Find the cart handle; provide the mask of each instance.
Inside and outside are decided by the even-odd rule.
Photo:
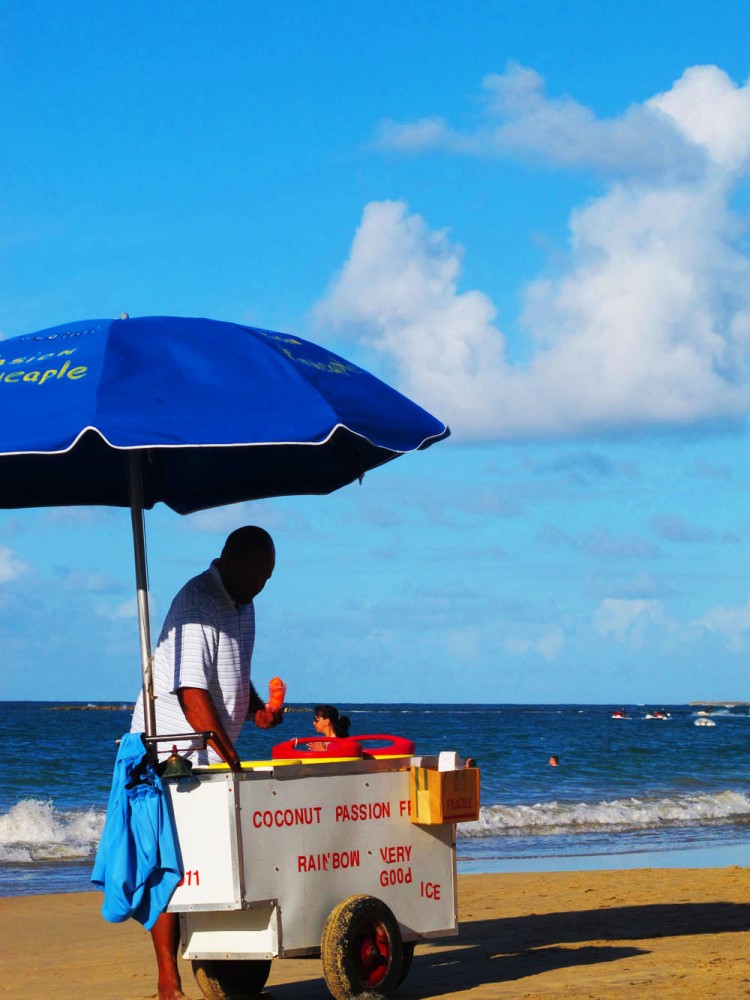
[[[215,733],[212,731],[207,731],[201,732],[195,731],[190,733],[166,734],[161,734],[153,736],[143,736],[145,744],[155,744],[159,742],[177,742],[194,741],[199,740],[202,744],[198,749],[205,749],[208,740],[215,738]]]
[[[143,741],[149,751],[154,751],[156,743],[163,742],[170,742],[174,743],[188,741],[199,741],[198,746],[192,749],[205,749],[207,745],[208,740],[215,738],[215,733],[212,731],[194,732],[179,734],[161,734],[152,736],[148,736],[141,734]],[[114,741],[118,747],[121,741],[119,738]]]

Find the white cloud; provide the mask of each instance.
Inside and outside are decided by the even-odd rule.
[[[460,628],[451,628],[444,637],[444,649],[452,662],[458,662],[462,667],[476,663],[481,654],[485,639],[485,634],[481,626],[471,626],[467,625]]]
[[[103,606],[96,610],[99,616],[114,622],[115,621],[137,619],[138,615],[138,610],[137,599],[133,597],[114,606],[110,607]]]
[[[458,293],[461,250],[451,245],[445,233],[430,231],[422,217],[410,215],[404,202],[371,203],[366,207],[346,265],[316,313],[321,320],[364,341],[397,367],[398,380],[405,392],[442,415],[454,403],[461,426],[479,434],[486,421],[486,407],[497,391],[497,379],[511,377],[504,361],[505,340],[493,323],[496,308],[482,292]]]
[[[503,642],[504,649],[510,654],[516,656],[522,656],[528,653],[538,653],[546,660],[551,662],[558,658],[562,651],[565,644],[565,634],[562,628],[556,628],[549,632],[537,637],[509,638]]]
[[[647,640],[649,631],[654,626],[661,631],[673,631],[676,625],[666,614],[661,601],[652,599],[629,599],[609,598],[602,601],[594,617],[594,626],[597,632],[603,636],[612,636],[618,642],[637,647],[643,646]]]
[[[631,106],[620,118],[598,119],[590,109],[567,96],[553,99],[545,96],[543,78],[531,68],[511,63],[504,74],[489,74],[482,80],[485,114],[473,130],[455,130],[441,117],[427,117],[411,123],[381,122],[376,132],[375,146],[404,153],[416,153],[438,148],[455,153],[494,157],[518,155],[544,162],[572,167],[591,167],[606,173],[666,172],[671,175],[689,176],[701,168],[706,155],[675,121],[674,116],[655,99],[642,105]]]
[[[444,144],[449,133],[447,125],[442,118],[433,117],[421,119],[412,123],[400,124],[387,120],[380,124],[376,137],[375,146],[385,149],[393,149],[403,152],[420,152],[430,148]]]
[[[7,547],[0,547],[0,584],[11,582],[28,571],[29,567],[20,560],[15,557],[11,549]]]
[[[57,574],[70,590],[97,594],[115,594],[121,592],[124,588],[123,583],[115,577],[107,573],[95,572],[86,572],[65,567],[57,570]]]
[[[746,639],[750,629],[750,600],[743,605],[733,606],[718,606],[712,609],[701,619],[696,621],[694,625],[707,631],[717,633],[726,640],[729,649],[736,651],[746,648]]]
[[[570,213],[570,252],[555,273],[538,277],[526,287],[521,322],[530,339],[529,362],[510,364],[492,300],[480,290],[460,290],[462,249],[401,202],[373,202],[366,206],[348,258],[318,310],[319,317],[382,355],[403,390],[447,421],[458,436],[478,438],[547,437],[658,425],[687,426],[701,421],[743,418],[750,402],[745,366],[750,336],[750,260],[740,244],[746,226],[730,206],[734,186],[750,168],[750,86],[738,87],[717,67],[692,67],[670,90],[628,110],[617,119],[603,120],[569,98],[550,100],[535,72],[514,66],[506,74],[486,78],[487,118],[476,132],[460,134],[438,119],[381,128],[380,143],[412,150],[441,148],[476,155],[535,154],[552,166],[573,165],[605,172],[610,180],[604,194]]]
[[[735,87],[728,75],[715,65],[690,67],[670,90],[651,99],[646,106],[659,109],[671,117],[677,127],[694,143],[704,148],[716,163],[731,171],[746,169],[750,155],[750,83],[740,88]]]
[[[653,651],[677,644],[687,647],[696,646],[710,634],[718,638],[729,651],[736,652],[746,650],[750,644],[750,599],[743,604],[731,606],[717,606],[710,609],[699,619],[681,620],[670,615],[661,600],[655,599],[608,598],[601,601],[593,616],[593,627],[602,637],[610,637],[620,644],[637,648],[647,646]]]

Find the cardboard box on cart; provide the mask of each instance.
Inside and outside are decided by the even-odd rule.
[[[411,821],[416,824],[427,825],[473,821],[479,818],[480,792],[480,773],[477,767],[468,767],[457,770],[441,770],[427,767],[413,766],[410,777]]]

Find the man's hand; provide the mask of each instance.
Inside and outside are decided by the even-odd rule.
[[[263,729],[274,728],[283,722],[283,710],[273,711],[265,707],[255,711],[254,718],[254,722],[257,727]]]

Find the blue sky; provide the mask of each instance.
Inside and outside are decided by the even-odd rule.
[[[280,499],[182,517],[158,508],[146,518],[155,633],[176,589],[216,554],[227,531],[247,521],[263,524],[277,538],[278,571],[258,601],[257,685],[281,673],[294,701],[670,702],[704,698],[750,699],[750,532],[748,439],[750,316],[750,101],[746,3],[452,2],[180,3],[61,3],[7,0],[0,39],[0,335],[9,337],[72,320],[128,313],[207,316],[285,330],[322,342],[389,380],[452,426],[451,441],[395,462],[331,497]],[[140,683],[128,512],[98,509],[0,511],[0,698],[132,699]]]

